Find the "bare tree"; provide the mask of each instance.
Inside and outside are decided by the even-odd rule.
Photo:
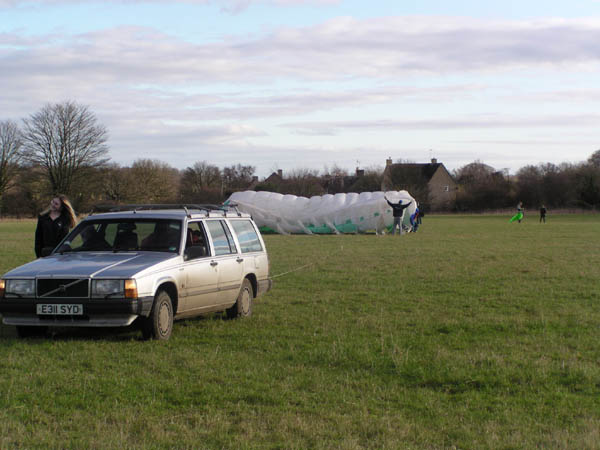
[[[217,166],[209,164],[205,161],[200,162],[196,162],[193,166],[186,168],[183,172],[181,179],[181,191],[180,193],[182,201],[189,202],[207,202],[220,200],[216,195],[220,196],[220,190],[222,182],[221,171]]]
[[[329,168],[326,164],[323,170],[323,176],[338,177],[342,177],[349,176],[349,171],[335,163],[330,167]]]
[[[176,201],[179,190],[180,176],[179,171],[168,164],[159,160],[145,159],[137,159],[123,176],[129,177],[129,184],[130,188],[126,198],[128,201],[148,203],[167,203]]]
[[[588,163],[594,167],[599,168],[600,168],[600,150],[596,150],[588,159]]]
[[[102,187],[100,191],[108,202],[112,202],[117,204],[121,203],[127,199],[127,195],[132,189],[132,183],[128,174],[129,168],[123,168],[115,163],[109,163],[100,170],[100,175]]]
[[[221,181],[221,171],[217,166],[209,164],[205,161],[197,162],[191,167],[186,168],[184,171],[183,177],[193,192],[200,191],[209,188],[220,187]]]
[[[246,188],[252,181],[255,170],[254,166],[238,164],[222,168],[222,190],[224,195],[228,195],[227,192]]]
[[[67,103],[48,104],[37,113],[24,120],[23,139],[26,157],[31,163],[42,166],[46,170],[53,192],[70,194],[74,181],[81,173],[80,168],[92,166],[98,166],[105,163],[108,149],[105,143],[107,139],[107,131],[105,127],[97,123],[96,117],[87,107],[67,100]]]
[[[510,202],[510,187],[507,172],[502,170],[498,171],[492,167],[477,160],[472,163],[466,165],[455,170],[454,175],[459,187],[455,204],[456,209],[460,211],[482,211],[488,209],[494,209],[506,207]],[[529,197],[522,199],[527,205],[530,201]]]
[[[285,180],[284,185],[285,193],[300,196],[310,197],[314,195],[321,195],[325,193],[324,189],[321,185],[321,181],[319,177],[319,171],[315,169],[303,168],[298,168],[289,172],[289,173]]]
[[[350,176],[348,170],[334,163],[331,168],[326,165],[324,166],[323,173],[321,176],[321,183],[327,193],[334,194],[344,192],[346,188],[345,183],[346,178]]]
[[[381,190],[384,169],[380,166],[372,166],[365,169],[363,175],[356,178],[355,182],[347,188],[348,192],[369,192]],[[417,198],[420,203],[428,203],[427,193],[422,193],[420,192],[413,195],[422,195]]]
[[[600,165],[596,165],[592,157],[588,160],[588,164],[582,164],[575,168],[572,174],[571,181],[572,179],[571,185],[575,186],[577,198],[577,203],[581,206],[587,208],[591,207],[596,208],[600,208]],[[600,155],[598,151],[594,155]]]
[[[22,143],[19,129],[15,122],[9,121],[0,122],[0,210],[4,193],[11,185],[19,169],[19,165],[22,155]]]

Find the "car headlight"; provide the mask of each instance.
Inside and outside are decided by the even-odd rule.
[[[96,297],[105,298],[110,296],[121,295],[127,298],[137,298],[137,286],[135,280],[103,279],[96,280],[92,280],[92,297]]]
[[[5,281],[5,288],[4,297],[35,297],[35,279],[9,279]]]

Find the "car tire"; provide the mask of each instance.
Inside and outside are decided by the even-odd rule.
[[[16,330],[18,337],[22,338],[35,337],[42,337],[46,335],[48,330],[47,326],[16,326]]]
[[[253,300],[253,290],[252,285],[246,277],[243,282],[235,304],[231,307],[226,310],[228,318],[247,317],[252,316]]]
[[[150,315],[142,321],[142,332],[144,339],[168,340],[171,335],[173,327],[173,311],[172,300],[168,292],[161,290],[156,295]]]

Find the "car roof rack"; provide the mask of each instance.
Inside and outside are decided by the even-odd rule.
[[[111,212],[117,212],[149,210],[166,210],[183,209],[189,217],[190,214],[190,210],[197,210],[206,211],[207,215],[211,211],[222,211],[225,216],[227,211],[233,208],[239,217],[241,214],[238,210],[236,205],[199,204],[182,203],[180,204],[124,204],[120,205],[110,204],[102,204],[94,205],[90,214],[91,215],[98,213]]]

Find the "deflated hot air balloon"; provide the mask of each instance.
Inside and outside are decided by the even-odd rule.
[[[407,228],[411,228],[410,218],[418,206],[417,201],[405,190],[399,191],[330,194],[308,198],[269,192],[246,191],[233,193],[224,204],[236,205],[239,210],[250,214],[262,231],[272,231],[283,234],[294,233],[319,234],[342,233],[362,233],[370,231],[381,233],[386,229],[391,229],[393,222],[392,210],[384,196],[394,203],[411,203],[406,209],[402,224]]]

